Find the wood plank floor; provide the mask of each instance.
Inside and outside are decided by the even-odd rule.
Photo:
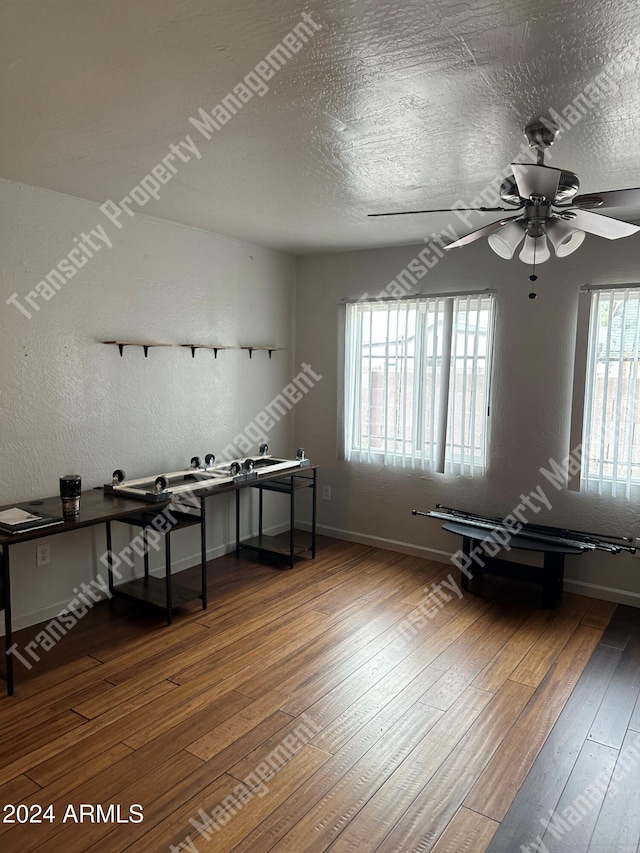
[[[567,851],[637,853],[640,847],[640,633],[636,610],[567,594],[555,613],[536,609],[540,597],[536,587],[487,578],[480,595],[459,593],[451,582],[449,565],[322,537],[316,561],[299,561],[291,572],[247,558],[224,557],[209,564],[209,610],[187,605],[166,628],[161,614],[124,600],[98,604],[28,671],[17,661],[17,696],[0,698],[0,804],[23,804],[16,818],[38,817],[37,806],[52,806],[53,822],[0,824],[0,849],[6,853],[33,851],[226,851],[282,851],[484,853]],[[36,637],[40,626],[16,634],[19,649]],[[181,573],[180,582],[198,588],[197,570]]]

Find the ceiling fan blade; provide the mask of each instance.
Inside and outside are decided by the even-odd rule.
[[[640,226],[600,214],[585,210],[571,210],[563,215],[563,219],[569,214],[568,221],[579,230],[609,239],[617,239],[629,236],[640,231]]]
[[[462,247],[483,237],[488,236],[498,230],[504,225],[519,218],[521,218],[516,216],[503,219],[471,232],[465,236],[450,244],[443,247],[449,249]]]
[[[584,194],[577,196],[573,199],[571,206],[576,206],[582,208],[598,208],[608,209],[618,207],[623,207],[640,206],[640,188],[627,188],[629,189]]]
[[[476,208],[456,208],[438,209],[391,212],[368,214],[367,217],[376,217],[419,214],[430,213],[448,213],[462,211],[502,212],[511,212],[521,210],[523,207],[511,207],[507,208],[499,207],[480,207]]]
[[[527,200],[533,195],[543,196],[549,203],[553,203],[557,194],[559,182],[562,170],[540,165],[528,164],[516,164],[511,164],[520,197]]]

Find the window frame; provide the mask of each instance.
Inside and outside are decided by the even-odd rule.
[[[590,475],[586,454],[590,453],[587,431],[590,425],[593,412],[587,413],[587,407],[591,394],[589,385],[595,366],[590,360],[593,355],[597,355],[592,338],[594,333],[591,321],[594,308],[596,295],[611,293],[613,299],[617,293],[636,291],[640,303],[640,283],[625,283],[593,286],[585,285],[580,291],[577,316],[570,438],[571,449],[580,448],[580,464],[575,476],[568,478],[568,489],[586,494],[606,495],[615,498],[637,499],[640,495],[640,479],[619,478],[614,470],[611,476],[607,476],[602,472],[597,476]],[[636,321],[636,345],[640,337],[640,309]],[[632,428],[636,420],[630,412],[632,420],[629,424]],[[616,397],[619,400],[621,382]],[[599,463],[601,467],[605,464],[601,458]],[[608,340],[611,341],[609,325]]]
[[[429,294],[415,294],[400,298],[343,300],[340,321],[339,370],[340,374],[338,415],[339,427],[339,457],[348,461],[362,461],[395,467],[408,467],[455,475],[482,476],[486,474],[489,460],[491,400],[497,303],[495,290],[483,290]],[[414,349],[414,365],[421,368],[414,373],[414,389],[419,388],[412,414],[414,426],[411,439],[385,436],[384,440],[396,443],[412,442],[409,453],[356,446],[354,439],[360,406],[357,395],[349,405],[349,395],[357,381],[348,378],[349,367],[362,362],[362,341],[354,342],[347,306],[363,306],[388,305],[390,311],[396,303],[416,302],[416,341]],[[465,369],[470,363],[475,377],[479,357],[485,361],[485,385],[482,391],[483,409],[481,459],[477,460],[475,448],[470,458],[465,458],[465,441],[459,442],[462,452],[455,458],[451,458],[451,448],[455,441],[455,435],[450,435],[448,427],[455,409],[454,361],[462,358]],[[439,359],[440,365],[448,365],[440,378],[436,438],[427,443],[425,425],[427,400],[424,395],[424,387],[429,374],[424,346],[428,332],[426,319],[430,311],[435,310],[435,321],[447,326],[441,354],[430,353],[429,360]],[[477,311],[489,310],[484,357],[477,353],[481,333],[476,330],[470,335],[469,318],[473,309]],[[466,314],[464,346],[456,357],[460,329],[456,320],[459,314]],[[465,430],[478,422],[475,410],[470,420],[458,415],[458,429]],[[467,372],[463,370],[462,393],[466,392]],[[434,431],[433,416],[434,406],[431,402],[431,435]],[[358,351],[355,360],[351,351],[354,347]]]

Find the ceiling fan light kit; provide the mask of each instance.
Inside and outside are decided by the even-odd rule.
[[[517,222],[512,221],[503,226],[500,230],[493,234],[489,235],[488,242],[493,251],[501,257],[508,260],[512,258],[516,250],[525,237],[525,231],[521,225]]]
[[[564,258],[576,251],[583,242],[587,233],[613,240],[633,235],[640,231],[640,226],[604,215],[599,211],[620,207],[640,206],[640,188],[634,188],[578,195],[580,184],[577,175],[571,171],[545,166],[545,150],[553,144],[558,127],[549,119],[542,118],[527,125],[524,131],[530,146],[537,151],[536,164],[512,163],[513,175],[506,178],[501,185],[500,196],[506,207],[464,209],[488,212],[510,212],[515,214],[475,230],[444,247],[448,249],[460,248],[486,236],[491,249],[502,258],[511,260],[524,237],[524,244],[518,258],[525,263],[537,265],[551,258],[550,242],[557,258]],[[414,213],[446,212],[440,209],[389,213],[368,214],[373,217]]]
[[[533,237],[528,234],[525,237],[524,245],[519,255],[519,259],[523,262],[530,265],[536,265],[546,261],[552,256],[548,247],[546,236],[542,235],[538,237]]]
[[[556,220],[547,226],[547,236],[552,244],[557,257],[562,258],[571,254],[580,247],[586,236],[585,232],[575,228],[565,220]]]

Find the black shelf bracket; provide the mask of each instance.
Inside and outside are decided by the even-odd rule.
[[[111,340],[101,342],[107,345],[117,345],[120,357],[123,357],[125,346],[138,346],[143,348],[145,358],[148,358],[148,352],[151,347],[169,347],[171,344],[148,342],[150,343],[131,341],[125,341]]]
[[[190,348],[192,357],[194,359],[196,350],[201,349],[205,349],[212,350],[214,354],[214,358],[217,359],[218,351],[225,349],[230,349],[234,348],[227,345],[192,344],[181,344],[182,347]]]
[[[254,351],[258,350],[267,351],[271,360],[272,356],[272,353],[278,351],[283,351],[285,348],[277,346],[242,346],[241,348],[248,351],[250,360]]]

